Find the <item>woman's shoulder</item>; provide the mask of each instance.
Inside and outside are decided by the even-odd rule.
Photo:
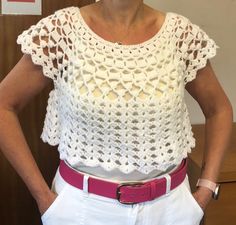
[[[167,13],[173,14],[172,15],[173,17],[180,20],[187,21],[189,20],[189,18],[183,14],[173,11],[168,11]]]
[[[153,13],[160,22],[165,20],[166,16],[168,16],[172,17],[173,20],[179,20],[183,22],[189,21],[189,18],[183,14],[181,14],[177,12],[173,11],[169,11],[167,10],[165,11],[149,7],[148,7],[150,12],[151,10]]]
[[[66,7],[56,10],[52,15],[54,14],[59,16],[68,15],[72,15],[77,13],[79,9],[79,7],[73,6],[68,6],[70,7]]]
[[[161,28],[163,24],[163,26],[166,34],[169,34],[168,38],[169,37],[176,38],[180,37],[184,33],[192,29],[188,29],[192,26],[198,26],[191,22],[191,21],[188,17],[184,15],[174,11],[162,11],[158,9],[153,9],[154,14],[157,19],[157,25]]]
[[[29,40],[29,38],[32,38],[40,36],[41,37],[45,37],[46,40],[49,36],[53,36],[58,38],[55,41],[60,37],[69,33],[70,33],[74,26],[75,27],[73,23],[76,23],[77,19],[76,21],[78,11],[78,7],[72,6],[69,7],[66,7],[55,11],[51,14],[41,19],[35,24],[31,25],[28,29],[25,30],[19,35],[18,40],[24,37],[25,39]]]
[[[67,61],[68,56],[72,50],[72,43],[74,43],[75,36],[73,30],[77,29],[70,23],[76,23],[76,19],[75,19],[78,8],[76,7],[68,7],[56,11],[48,16],[43,18],[35,24],[31,26],[27,29],[22,32],[17,38],[17,44],[21,44],[21,49],[23,53],[31,55],[34,63],[43,67],[43,73],[54,80],[59,76],[60,71],[65,65]]]
[[[168,13],[172,19],[174,27],[175,27],[175,32],[176,30],[178,34],[180,30],[188,32],[190,31],[190,32],[194,30],[195,31],[203,31],[200,29],[202,29],[200,25],[198,24],[191,18],[186,15],[176,12],[170,11],[166,13]]]
[[[76,20],[73,19],[77,17],[76,16],[78,12],[79,8],[74,6],[69,6],[71,7],[67,7],[60,9],[59,9],[55,11],[51,14],[41,19],[42,22],[44,22],[48,20],[58,21],[59,22],[55,24],[57,25],[60,24],[66,21],[68,23],[72,23]]]
[[[177,37],[177,39],[181,37],[181,38],[185,37],[186,38],[190,38],[194,35],[197,35],[198,33],[202,33],[204,32],[201,27],[190,18],[187,16],[178,12],[168,11],[167,13],[169,16],[170,21],[170,25],[169,29],[173,32],[171,32],[176,39]]]
[[[59,9],[48,15],[42,18],[35,24],[31,25],[30,29],[32,30],[32,29],[36,30],[39,28],[45,27],[47,28],[46,30],[50,32],[52,29],[53,31],[55,27],[64,25],[76,22],[78,7],[72,6],[64,8],[60,9]]]

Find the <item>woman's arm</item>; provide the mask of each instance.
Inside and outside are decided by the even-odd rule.
[[[53,196],[40,171],[32,155],[21,128],[17,114],[27,103],[52,81],[51,79],[43,75],[41,66],[37,66],[33,64],[29,55],[24,55],[21,59],[0,84],[0,148],[7,159],[26,184],[32,195],[38,204],[41,214],[52,201],[55,196]]]
[[[219,83],[213,70],[209,59],[205,68],[199,70],[196,79],[186,84],[186,89],[190,94],[198,103],[202,110],[206,120],[205,127],[205,146],[201,174],[201,178],[208,179],[216,183],[220,172],[220,169],[230,140],[232,127],[233,117],[233,112],[231,104],[224,91]],[[211,193],[208,189],[200,186],[194,194],[194,196],[201,206],[205,208],[211,198]]]

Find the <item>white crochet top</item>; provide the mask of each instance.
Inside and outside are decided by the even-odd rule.
[[[55,87],[49,94],[46,117],[41,137],[43,141],[53,145],[58,145],[58,149],[61,159],[67,160],[72,166],[82,161],[86,166],[100,166],[108,172],[116,168],[126,174],[136,170],[146,175],[155,169],[162,171],[173,165],[179,164],[187,155],[195,145],[184,94],[185,85],[196,77],[197,70],[204,67],[208,59],[216,55],[217,44],[200,27],[192,23],[185,17],[173,12],[167,12],[164,23],[161,28],[153,37],[139,44],[127,45],[119,45],[103,39],[88,26],[82,16],[78,7],[69,7],[57,11],[53,14],[41,20],[18,36],[17,43],[22,45],[21,48],[24,53],[31,55],[34,63],[42,66],[44,75],[52,79]]]

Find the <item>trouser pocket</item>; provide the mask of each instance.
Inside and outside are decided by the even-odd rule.
[[[193,196],[191,192],[187,187],[186,189],[186,193],[189,197],[189,200],[194,207],[201,217],[204,215],[204,211],[203,210],[199,204]]]
[[[63,204],[61,204],[62,201],[69,186],[67,185],[65,185],[62,190],[58,193],[56,191],[57,196],[56,198],[49,207],[43,214],[41,217],[41,219],[43,223],[43,225],[45,221],[52,216],[55,212],[56,211],[60,211],[63,206]]]
[[[167,224],[170,225],[199,225],[203,217],[204,213],[204,212],[198,203],[192,195],[189,183],[188,177],[187,174],[184,180],[169,197],[168,203],[169,205],[168,215],[169,219]]]
[[[192,218],[192,223],[189,225],[199,225],[204,215],[204,211],[203,210],[199,204],[194,197],[191,191],[190,185],[189,184],[188,175],[186,175],[186,177],[184,181],[182,186],[182,190],[185,202],[185,209],[183,209],[186,213],[187,214],[186,217]]]
[[[77,189],[72,186],[66,182],[64,181],[59,172],[58,170],[54,178],[51,189],[52,191],[58,194],[56,198],[46,211],[45,211],[41,217],[41,218],[43,225],[79,225],[77,224],[84,225],[83,220],[84,212],[83,205],[84,207],[83,201],[83,197],[82,195],[77,193]]]

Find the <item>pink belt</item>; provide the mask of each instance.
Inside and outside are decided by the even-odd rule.
[[[99,179],[90,176],[88,180],[88,187],[87,192],[115,199],[124,204],[133,204],[152,200],[165,194],[172,190],[182,183],[185,178],[186,174],[187,166],[187,158],[185,158],[178,167],[171,173],[166,176],[159,178],[153,179],[145,182],[139,181],[135,182],[117,183]],[[59,171],[64,180],[74,187],[78,188],[83,190],[83,186],[84,174],[74,169],[67,165],[65,161],[61,160],[59,167]]]

